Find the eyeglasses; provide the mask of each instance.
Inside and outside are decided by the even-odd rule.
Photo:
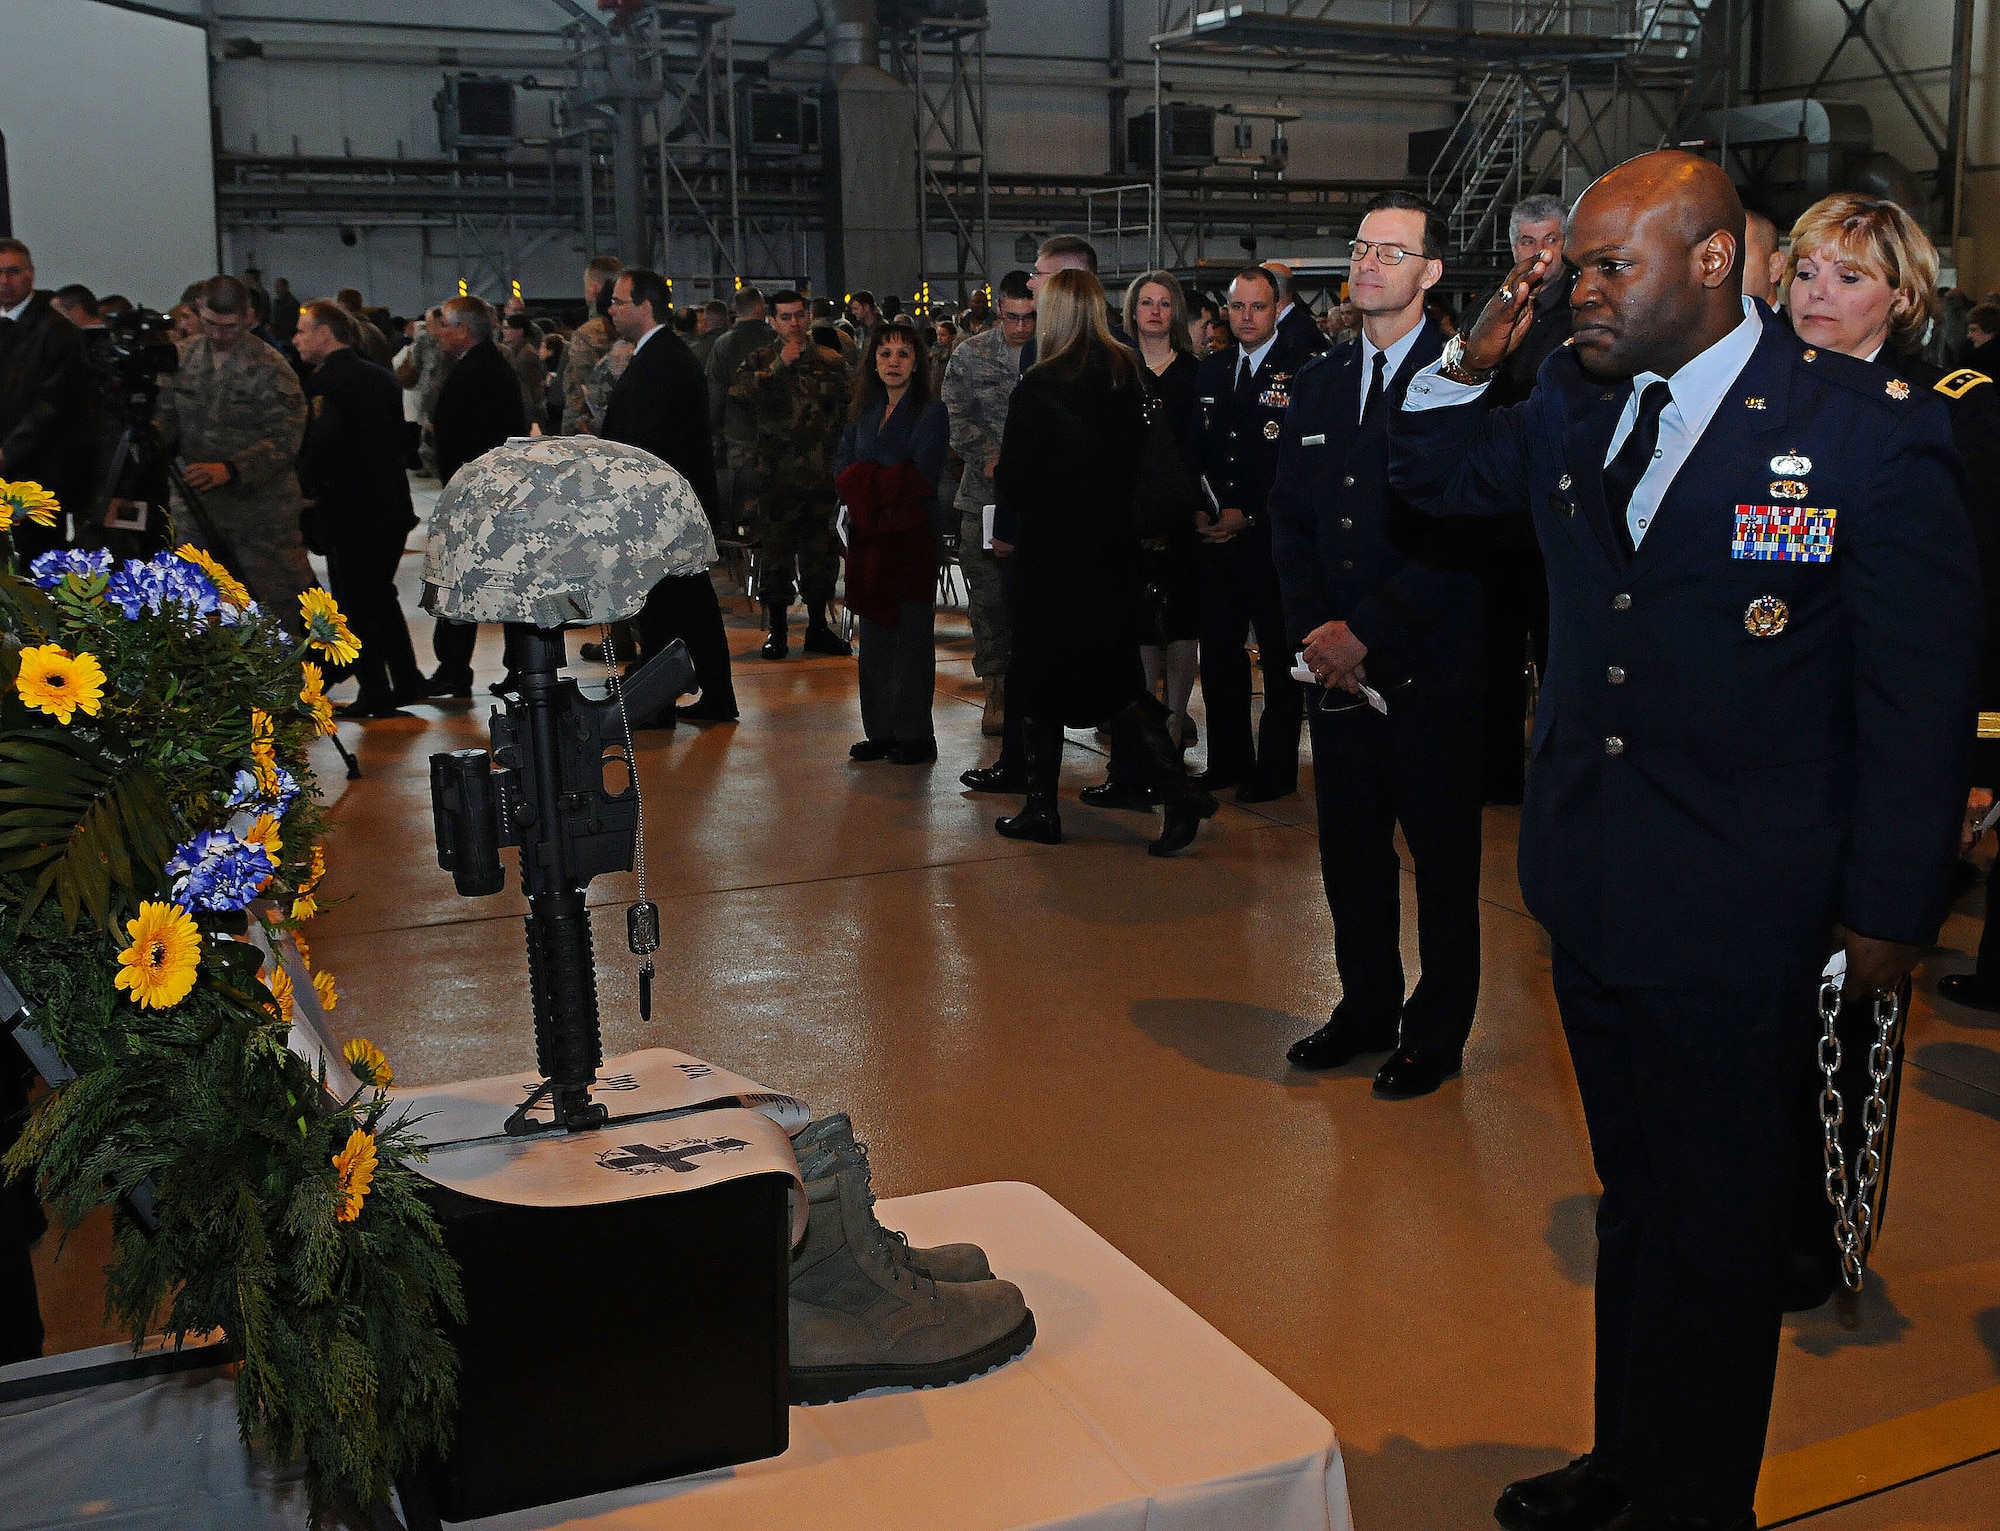
[[[1350,245],[1350,254],[1353,263],[1358,265],[1372,249],[1381,264],[1388,267],[1400,265],[1405,259],[1413,256],[1424,258],[1419,252],[1380,242],[1373,242],[1357,239]]]
[[[637,303],[632,299],[613,296],[608,302],[607,307],[630,306],[637,306]]]

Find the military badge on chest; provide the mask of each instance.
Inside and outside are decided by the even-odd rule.
[[[1270,377],[1264,389],[1257,398],[1258,407],[1280,410],[1286,409],[1290,403],[1289,386],[1292,374],[1288,372],[1276,372]],[[1267,424],[1266,436],[1275,440],[1277,431],[1269,429]]]
[[[1837,510],[1793,505],[1737,505],[1735,510],[1731,557],[1737,560],[1826,563],[1832,559]],[[1788,497],[1807,493],[1804,485],[1773,483],[1773,491],[1785,490]]]

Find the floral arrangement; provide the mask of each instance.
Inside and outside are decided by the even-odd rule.
[[[40,1174],[40,1191],[70,1226],[103,1203],[118,1206],[107,1308],[139,1340],[161,1329],[176,1341],[220,1328],[239,1352],[238,1399],[242,1432],[282,1460],[303,1459],[315,1520],[337,1507],[372,1506],[444,1436],[455,1400],[456,1358],[440,1324],[463,1315],[458,1280],[408,1163],[420,1153],[404,1118],[390,1115],[388,1061],[366,1041],[349,1042],[345,1056],[359,1087],[343,1098],[289,1046],[296,993],[276,954],[294,945],[323,1007],[338,1003],[333,975],[313,971],[299,928],[314,916],[326,861],[309,744],[334,727],[319,660],[348,664],[359,647],[331,598],[315,589],[301,598],[294,636],[210,555],[189,546],[148,559],[117,562],[104,550],[59,549],[0,579],[0,962],[34,1007],[36,1023],[78,1076],[47,1095],[4,1168]],[[54,519],[54,501],[36,485],[0,484],[0,553],[17,516]],[[119,1201],[147,1184],[158,1226],[142,1226]]]

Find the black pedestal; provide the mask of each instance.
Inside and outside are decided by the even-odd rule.
[[[412,1530],[586,1495],[781,1454],[788,1444],[787,1384],[788,1178],[759,1175],[683,1192],[580,1207],[526,1207],[479,1200],[434,1185],[426,1192],[463,1275],[469,1322],[454,1334],[462,1364],[455,1438],[450,1454],[399,1489]]]

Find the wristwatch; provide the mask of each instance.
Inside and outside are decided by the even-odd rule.
[[[1445,342],[1440,358],[1439,374],[1455,382],[1468,385],[1482,385],[1489,381],[1499,369],[1495,367],[1481,371],[1476,371],[1463,367],[1462,362],[1465,347],[1462,336],[1454,335]]]

